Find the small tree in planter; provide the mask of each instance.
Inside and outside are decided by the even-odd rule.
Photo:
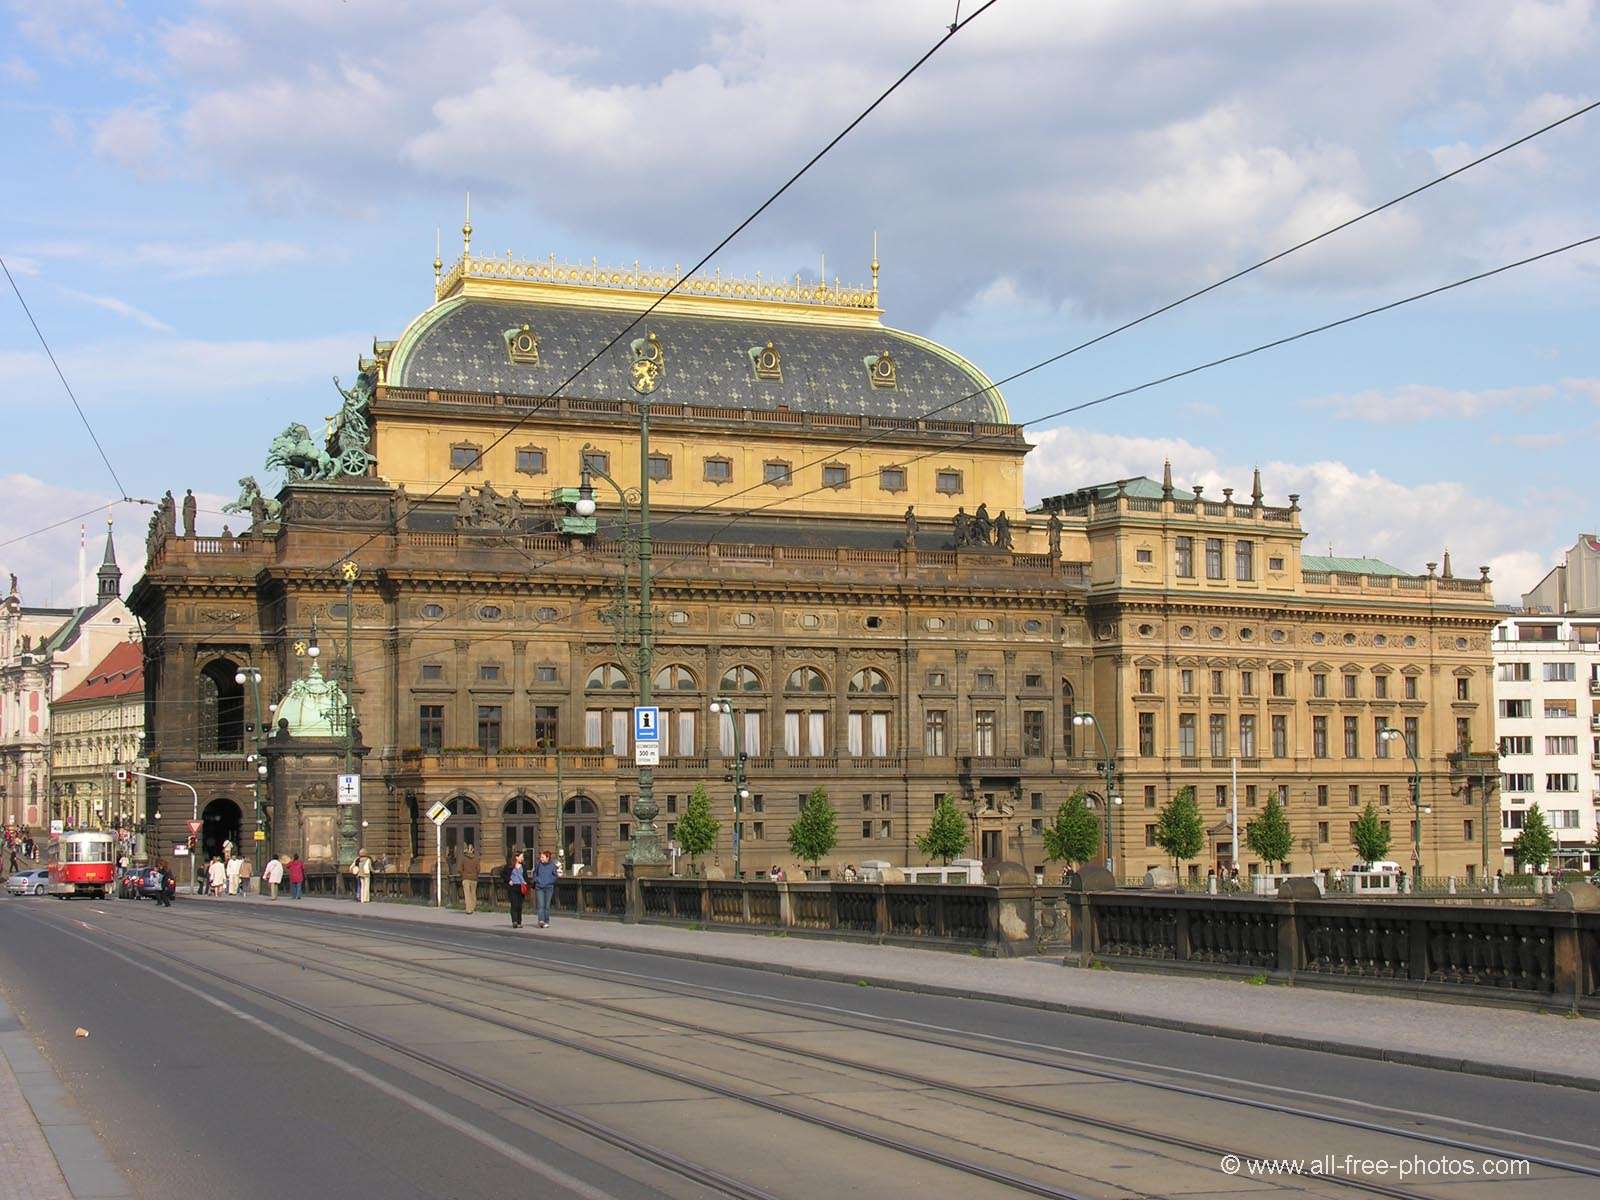
[[[703,784],[697,784],[688,798],[685,811],[676,823],[676,836],[681,850],[690,857],[694,871],[698,875],[698,857],[715,847],[721,824],[711,814],[710,800]]]
[[[1376,806],[1369,800],[1352,830],[1352,840],[1363,863],[1368,864],[1386,859],[1390,848],[1391,832],[1380,819]]]
[[[1191,785],[1186,785],[1178,790],[1172,799],[1159,811],[1155,836],[1156,844],[1172,858],[1175,872],[1179,861],[1193,858],[1199,853],[1204,842],[1204,828],[1195,798],[1195,788]]]
[[[966,822],[951,798],[945,794],[935,806],[927,831],[917,839],[917,847],[920,853],[929,859],[940,858],[945,866],[968,847],[969,841]]]
[[[816,872],[819,861],[836,847],[838,839],[836,814],[823,787],[818,784],[809,794],[789,832],[788,847],[794,856],[812,864],[812,874]]]
[[[1101,844],[1100,820],[1089,810],[1085,791],[1080,786],[1060,806],[1051,822],[1044,827],[1042,836],[1047,861],[1060,861],[1079,867],[1097,857]]]
[[[1282,866],[1292,851],[1293,837],[1286,815],[1276,796],[1269,793],[1267,805],[1259,816],[1247,823],[1244,838],[1245,846],[1259,856],[1270,867],[1274,862]]]

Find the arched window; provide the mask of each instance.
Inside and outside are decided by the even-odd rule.
[[[828,690],[827,679],[815,668],[806,666],[798,668],[791,673],[786,683],[786,690],[816,693],[824,693]]]
[[[761,680],[756,671],[747,665],[740,664],[730,668],[722,677],[721,688],[724,692],[735,691],[755,692],[761,690]]]
[[[564,843],[563,850],[566,865],[570,868],[581,864],[593,871],[598,833],[599,810],[593,801],[581,795],[567,800],[563,806],[562,834]]]
[[[199,697],[199,747],[201,752],[224,753],[241,753],[244,745],[244,689],[235,679],[239,667],[229,659],[220,657],[202,669],[198,683]]]
[[[607,663],[595,667],[590,672],[585,685],[588,690],[627,690],[631,686],[628,675],[619,665]]]
[[[531,853],[536,853],[539,845],[539,809],[536,801],[525,795],[520,794],[508,800],[503,809],[504,831],[504,843],[507,860],[511,858],[516,848],[522,848]]]
[[[865,693],[872,694],[884,694],[890,691],[889,680],[884,673],[874,668],[863,668],[853,675],[848,686],[848,691],[853,694]]]
[[[480,845],[480,816],[478,804],[466,795],[458,795],[445,802],[450,814],[443,826],[443,839],[446,855],[457,853],[462,847],[470,845],[476,848]]]
[[[698,690],[698,681],[688,667],[678,664],[672,664],[659,669],[654,678],[653,687],[659,691],[669,691],[692,692]]]
[[[1063,753],[1069,757],[1075,756],[1075,728],[1072,722],[1072,718],[1076,711],[1075,702],[1075,690],[1070,680],[1064,677],[1060,680],[1062,745]]]

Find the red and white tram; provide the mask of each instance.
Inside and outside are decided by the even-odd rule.
[[[115,869],[115,839],[111,832],[75,831],[52,836],[49,847],[48,864],[51,894],[58,897],[81,896],[105,897],[112,891]]]

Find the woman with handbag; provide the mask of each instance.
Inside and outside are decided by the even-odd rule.
[[[519,851],[515,855],[507,880],[511,922],[513,928],[521,928],[524,902],[529,890],[524,865],[524,855]]]

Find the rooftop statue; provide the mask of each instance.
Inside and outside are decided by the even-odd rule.
[[[239,480],[240,493],[236,500],[224,505],[222,511],[226,513],[241,513],[250,512],[254,518],[259,505],[263,517],[253,522],[258,525],[266,521],[277,521],[281,513],[281,504],[278,500],[264,497],[254,476],[247,475]]]
[[[323,445],[318,446],[306,426],[298,422],[291,423],[271,444],[266,461],[268,470],[282,470],[289,482],[366,475],[374,461],[369,449],[371,434],[368,412],[376,381],[376,368],[364,365],[352,388],[345,389],[336,376],[333,382],[344,400],[338,412],[326,418]]]

